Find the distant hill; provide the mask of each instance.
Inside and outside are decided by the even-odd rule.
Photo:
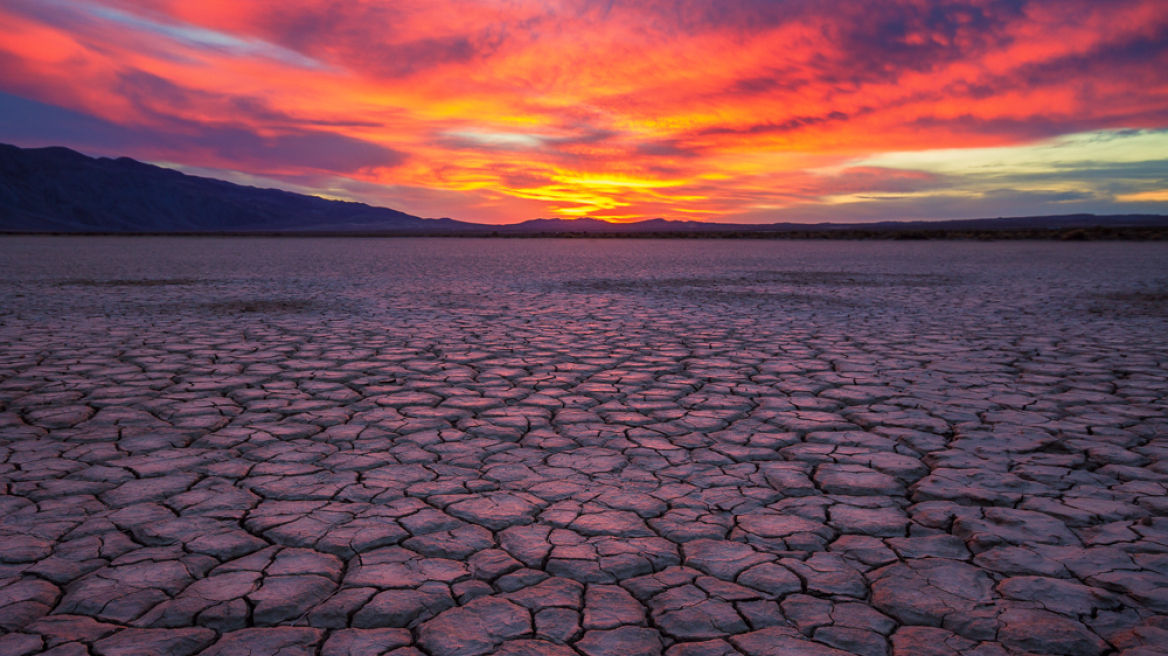
[[[733,224],[655,219],[629,223],[613,223],[591,218],[543,218],[502,226],[478,224],[447,219],[425,219],[394,210],[353,202],[330,200],[273,189],[263,189],[195,176],[125,158],[92,158],[63,147],[25,149],[0,143],[0,232],[126,233],[456,234],[514,236],[532,235],[691,236],[709,235],[736,236],[830,236],[860,238],[894,234],[900,236],[969,236],[1030,233],[1094,228],[1156,230],[1153,239],[1168,227],[1168,217],[1160,215],[1126,215],[1098,216],[1091,214],[962,220],[859,223],[818,223]]]
[[[784,233],[863,232],[867,233],[921,231],[1008,231],[1031,230],[1063,230],[1101,226],[1112,228],[1125,228],[1168,227],[1168,216],[1139,214],[1101,216],[1093,214],[1066,215],[931,221],[891,221],[860,223],[798,223],[742,224],[668,220],[660,218],[630,223],[612,223],[586,217],[577,219],[543,218],[494,228],[501,233],[583,233],[587,234],[690,233]]]
[[[446,219],[424,219],[395,210],[358,203],[330,200],[273,189],[263,189],[189,175],[125,158],[92,158],[62,147],[26,149],[0,144],[0,230],[13,231],[109,232],[177,232],[402,230],[423,232],[473,229],[477,226]]]

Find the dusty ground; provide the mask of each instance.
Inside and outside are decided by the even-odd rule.
[[[1145,655],[1168,650],[1168,251],[1163,245],[606,243],[421,240],[413,242],[7,239],[0,252],[0,655],[299,654],[682,656],[715,655]]]

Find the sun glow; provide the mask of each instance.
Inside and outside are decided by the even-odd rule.
[[[1120,194],[1115,197],[1119,202],[1155,202],[1168,203],[1168,189],[1157,190],[1127,194]]]

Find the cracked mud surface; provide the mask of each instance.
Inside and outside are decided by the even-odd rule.
[[[0,655],[258,654],[508,656],[1049,655],[1159,654],[1168,643],[1168,247],[1156,244],[766,243],[738,242],[4,238],[0,243]]]

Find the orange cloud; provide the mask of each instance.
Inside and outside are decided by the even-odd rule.
[[[847,0],[820,2],[749,0],[551,1],[271,1],[46,0],[36,3],[0,3],[0,89],[13,99],[59,108],[38,130],[0,127],[0,136],[56,144],[268,178],[305,188],[382,202],[422,215],[504,223],[537,215],[779,219],[785,212],[867,192],[917,194],[961,183],[955,177],[872,168],[843,171],[849,164],[886,152],[1016,145],[1093,129],[1168,128],[1168,7],[1157,0],[1117,0],[1104,5],[1088,0]],[[81,121],[99,135],[87,140],[77,132]]]

